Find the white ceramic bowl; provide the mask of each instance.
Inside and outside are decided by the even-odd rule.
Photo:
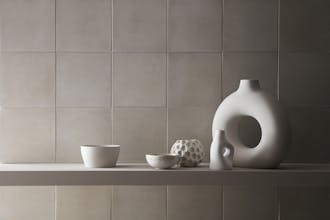
[[[99,168],[112,167],[116,166],[116,162],[117,162],[120,150],[120,145],[84,145],[82,146],[81,147],[81,153],[83,161],[85,166],[89,168]]]
[[[145,156],[146,160],[151,167],[158,169],[168,169],[173,167],[173,166],[178,164],[180,160],[180,156],[179,155],[167,154],[148,154],[146,155]]]

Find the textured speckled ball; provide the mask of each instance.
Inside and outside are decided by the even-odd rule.
[[[196,166],[200,163],[201,163],[205,155],[204,148],[202,144],[199,140],[195,139],[192,139],[188,140],[177,140],[173,145],[170,152],[172,154],[180,155],[182,158],[180,165],[186,167],[192,167]]]

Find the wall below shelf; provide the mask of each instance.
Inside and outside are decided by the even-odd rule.
[[[83,164],[42,163],[42,164],[37,163],[35,164],[0,164],[0,186],[19,185],[276,185],[313,186],[330,186],[330,164],[283,164],[277,169],[249,169],[235,168],[234,170],[217,172],[208,170],[208,163],[195,168],[181,168],[165,170],[157,170],[150,168],[147,164],[129,163],[122,163],[114,168],[85,168]]]

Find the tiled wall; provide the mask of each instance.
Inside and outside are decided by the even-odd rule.
[[[292,149],[285,161],[292,162],[330,162],[330,154],[328,137],[330,128],[330,29],[330,1],[326,0],[109,0],[0,0],[0,102],[2,107],[0,130],[0,160],[6,162],[80,162],[79,145],[86,143],[113,143],[122,145],[120,162],[144,162],[144,154],[148,152],[166,152],[176,139],[198,137],[207,148],[210,144],[212,117],[221,99],[236,89],[240,78],[259,78],[263,87],[281,101],[289,111],[293,130]],[[76,186],[46,187],[0,187],[0,220],[180,220],[184,219],[195,220],[262,220],[329,219],[330,188],[223,186],[105,186],[91,187]]]

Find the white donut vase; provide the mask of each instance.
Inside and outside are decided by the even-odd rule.
[[[258,80],[241,80],[238,90],[227,97],[219,106],[215,114],[212,127],[213,135],[216,129],[225,130],[226,136],[228,140],[234,147],[235,151],[233,161],[234,166],[250,168],[274,168],[278,166],[283,159],[288,150],[291,135],[290,128],[286,115],[277,100],[270,95],[266,94],[260,87]],[[261,128],[261,139],[257,146],[251,148],[244,145],[239,136],[239,131],[240,121],[245,116],[249,116],[254,118],[259,124]]]

